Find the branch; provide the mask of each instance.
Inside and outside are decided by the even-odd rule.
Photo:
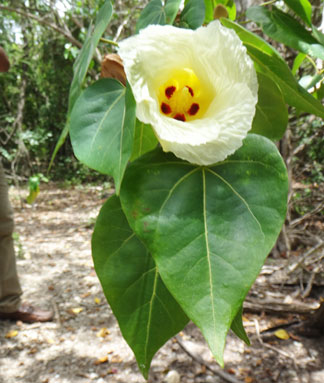
[[[11,12],[13,12],[21,15],[35,20],[39,23],[47,26],[66,37],[66,39],[79,48],[82,48],[82,43],[73,37],[69,30],[65,30],[59,27],[55,24],[30,13],[24,11],[20,9],[16,9],[2,5],[0,5],[0,10],[5,10]]]

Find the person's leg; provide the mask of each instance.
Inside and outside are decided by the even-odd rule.
[[[9,199],[8,193],[8,189],[2,165],[0,161],[0,312],[8,313],[17,311],[20,305],[20,297],[22,293],[16,269],[16,264],[12,234],[14,229],[13,212]]]

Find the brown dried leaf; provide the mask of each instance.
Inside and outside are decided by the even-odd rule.
[[[221,4],[219,4],[215,7],[214,12],[214,17],[215,21],[217,19],[224,18],[228,18],[228,12],[225,6]]]
[[[105,55],[102,61],[101,65],[101,77],[106,78],[113,78],[118,80],[119,81],[124,85],[126,85],[126,76],[122,60],[118,54],[117,54],[111,53],[113,54],[109,54]]]

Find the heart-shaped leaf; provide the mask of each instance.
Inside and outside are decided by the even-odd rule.
[[[181,14],[181,22],[185,23],[191,29],[196,29],[202,25],[205,19],[205,4],[204,0],[188,0]]]
[[[121,200],[123,209],[131,226],[140,239],[144,242],[154,258],[163,281],[186,313],[201,329],[217,361],[223,365],[223,352],[226,335],[265,259],[275,242],[285,218],[288,191],[287,172],[281,157],[273,143],[264,137],[256,135],[250,135],[245,139],[244,144],[237,152],[226,160],[209,167],[199,167],[178,159],[171,154],[165,154],[159,149],[145,155],[135,161],[128,167],[121,192]]]
[[[135,354],[140,369],[146,379],[152,358],[158,349],[171,337],[178,333],[187,324],[188,319],[181,308],[166,288],[159,275],[158,271],[152,258],[143,244],[136,236],[130,227],[120,205],[118,197],[112,196],[103,206],[98,217],[95,227],[92,240],[92,253],[96,272],[103,288],[106,297],[118,321],[123,336]]]
[[[169,24],[173,24],[181,2],[181,0],[166,0],[164,5],[161,0],[151,0],[146,6],[141,13],[136,26],[136,30],[137,32],[151,24],[157,24],[162,25]]]
[[[77,158],[88,166],[102,173],[112,175],[114,179],[117,195],[119,192],[120,186],[127,163],[131,156],[134,138],[135,122],[135,101],[129,87],[125,87],[115,79],[101,79],[86,89],[78,99],[71,114],[70,133],[74,152]]]

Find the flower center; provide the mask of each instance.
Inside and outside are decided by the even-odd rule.
[[[207,109],[211,101],[210,92],[205,90],[193,70],[187,68],[175,70],[169,75],[169,79],[160,86],[158,92],[158,99],[161,113],[169,117],[182,121],[190,121],[196,119],[201,118]]]

